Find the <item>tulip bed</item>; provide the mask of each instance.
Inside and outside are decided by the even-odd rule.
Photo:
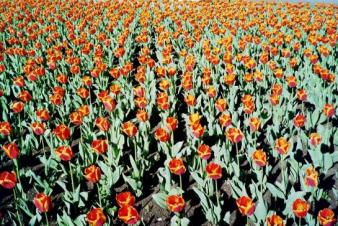
[[[281,3],[213,0],[215,1],[79,1],[3,0],[0,4],[0,225],[157,225],[266,225],[271,226],[294,225],[317,225],[332,226],[336,224],[338,192],[338,119],[337,114],[338,84],[337,5],[329,4]]]

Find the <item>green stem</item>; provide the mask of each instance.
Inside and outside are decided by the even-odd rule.
[[[183,191],[182,180],[182,176],[180,174],[179,176],[180,188],[182,192],[183,195]]]
[[[23,225],[21,219],[21,217],[19,213],[19,209],[17,203],[17,201],[16,188],[13,189],[14,198],[15,200],[14,199],[16,208],[16,213],[19,223],[20,226],[22,226]]]
[[[238,148],[238,144],[237,143],[235,144],[236,148],[236,154],[237,166],[240,167],[239,162],[239,155]]]
[[[217,203],[218,207],[220,207],[219,194],[218,186],[217,182],[217,178],[215,181],[216,195]]]
[[[47,212],[44,213],[46,221],[46,225],[49,226],[49,222],[47,214]]]
[[[75,192],[74,185],[73,175],[71,163],[72,162],[68,161],[70,174],[71,178],[71,182],[73,194]]]
[[[15,166],[17,177],[19,184],[21,184],[20,174],[19,169],[18,160],[17,159],[13,159],[15,160],[13,161]]]
[[[99,187],[99,184],[98,183],[96,184],[97,188],[98,195],[100,207],[102,207],[102,201]]]

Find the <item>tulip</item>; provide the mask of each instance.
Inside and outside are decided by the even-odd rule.
[[[236,143],[240,142],[243,138],[244,136],[240,129],[236,128],[232,128],[234,127],[230,128],[226,131],[226,136],[232,143]]]
[[[67,126],[63,124],[59,125],[53,130],[54,135],[55,135],[61,140],[68,140],[70,137],[70,128]]]
[[[109,130],[110,124],[108,119],[103,117],[97,117],[95,121],[95,124],[100,130],[105,132]]]
[[[92,183],[96,183],[100,180],[101,176],[101,169],[98,167],[94,165],[92,165],[90,166],[86,168],[85,168],[84,172],[84,176],[88,181]]]
[[[47,196],[46,195],[42,193],[38,193],[34,198],[33,202],[34,202],[35,207],[40,211],[38,212],[44,213],[49,212],[52,207],[52,202],[51,197]]]
[[[292,210],[296,217],[300,218],[304,218],[307,214],[310,208],[310,204],[308,203],[304,200],[298,198],[294,201],[292,206]]]
[[[135,197],[132,193],[127,191],[128,192],[122,192],[116,195],[116,199],[115,197],[117,203],[119,207],[132,206],[135,204]]]
[[[6,189],[12,189],[16,186],[17,180],[15,172],[11,172],[5,171],[0,173],[0,186],[1,186]]]
[[[334,105],[329,104],[325,104],[324,108],[323,109],[323,113],[324,113],[326,117],[330,118],[335,114],[335,110],[333,106]]]
[[[118,218],[124,222],[126,224],[131,225],[135,224],[141,220],[139,219],[141,219],[137,210],[132,206],[122,206],[118,211]]]
[[[3,151],[5,152],[8,157],[8,158],[13,159],[17,159],[20,153],[20,151],[16,143],[12,142],[13,143],[9,143],[2,146]]]
[[[108,149],[108,141],[105,139],[96,139],[98,140],[93,140],[91,146],[94,151],[99,154],[104,154]]]
[[[250,216],[254,213],[255,209],[255,204],[252,199],[246,196],[242,196],[236,200],[236,203],[242,215]]]
[[[310,141],[311,145],[316,146],[320,144],[321,142],[321,135],[317,133],[311,133],[310,136]]]
[[[58,147],[54,150],[56,155],[63,161],[70,161],[73,157],[74,155],[72,150],[70,146],[60,146]]]
[[[176,130],[178,124],[178,120],[174,117],[167,117],[166,121],[166,125],[169,130],[172,131]]]
[[[283,219],[279,216],[275,214],[272,215],[268,217],[267,218],[267,222],[268,226],[284,226],[284,224]]]
[[[305,185],[311,187],[317,187],[318,185],[318,173],[312,166],[308,168],[307,167],[305,174]]]
[[[290,148],[290,145],[288,141],[283,137],[276,139],[275,147],[279,154],[283,155],[287,154]]]
[[[43,121],[48,121],[50,117],[48,111],[45,109],[40,109],[36,111],[36,114],[39,119]]]
[[[334,212],[330,209],[329,208],[325,208],[321,210],[320,210],[317,218],[320,224],[320,225],[327,226],[334,226],[336,221]]]
[[[177,175],[181,175],[185,173],[186,171],[186,167],[185,167],[182,159],[180,158],[174,158],[169,161],[169,168],[170,172]]]
[[[134,137],[136,134],[138,130],[136,126],[130,121],[123,123],[122,126],[122,130],[126,135],[130,137]]]
[[[100,208],[92,208],[87,214],[87,221],[90,226],[103,226],[106,222],[106,217],[102,209]]]
[[[266,153],[261,149],[257,149],[259,150],[254,151],[252,155],[252,158],[253,160],[258,166],[263,167],[267,164],[267,160]]]
[[[177,212],[177,213],[182,211],[183,210],[185,206],[185,202],[182,196],[178,195],[171,195],[166,198],[166,204],[168,208],[171,212]]]
[[[220,165],[216,163],[212,162],[208,163],[210,164],[207,164],[206,168],[206,172],[209,178],[210,177],[212,179],[216,180],[221,178],[222,176],[222,169]]]
[[[6,122],[0,122],[0,134],[2,134],[4,136],[9,136],[12,130],[12,127],[10,123],[5,121]]]
[[[170,137],[169,133],[164,129],[162,128],[158,128],[157,130],[156,128],[155,134],[155,138],[160,141],[162,142],[166,142],[169,141]]]
[[[44,134],[45,130],[45,125],[42,123],[37,122],[33,122],[31,125],[31,129],[32,129],[35,135],[39,136],[43,134]]]
[[[211,157],[211,150],[210,146],[206,145],[207,144],[202,144],[202,146],[201,144],[197,150],[198,155],[202,158],[202,159],[207,160]]]

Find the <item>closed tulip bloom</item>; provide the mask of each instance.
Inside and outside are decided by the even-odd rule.
[[[104,154],[108,149],[108,141],[105,139],[96,139],[98,140],[93,140],[91,146],[94,151],[99,154]]]
[[[77,109],[77,112],[83,117],[88,116],[90,113],[90,109],[88,105],[83,105],[81,106]]]
[[[132,206],[122,206],[118,211],[118,218],[126,224],[131,225],[135,224],[141,220],[140,216],[137,210]]]
[[[93,183],[97,183],[101,178],[101,169],[98,167],[94,165],[92,165],[90,166],[86,168],[85,168],[84,172],[84,176],[89,182]]]
[[[181,175],[185,173],[186,171],[186,167],[185,167],[182,159],[180,158],[174,158],[170,160],[169,164],[169,168],[170,172],[177,175]]]
[[[249,124],[250,128],[252,132],[257,131],[260,129],[260,125],[261,123],[259,119],[260,118],[253,117],[251,119],[250,117]]]
[[[106,222],[106,217],[102,209],[100,208],[92,208],[87,214],[87,218],[86,216],[87,221],[90,226],[103,226]]]
[[[294,125],[297,127],[303,127],[305,123],[306,119],[304,115],[303,114],[299,114],[295,116],[293,120]]]
[[[78,112],[72,112],[69,117],[70,118],[70,122],[76,126],[78,126],[82,124],[83,120],[82,115]]]
[[[311,187],[317,187],[318,185],[318,172],[311,166],[312,167],[307,168],[305,172],[305,185]]]
[[[4,122],[0,122],[0,134],[4,136],[9,136],[12,130],[12,127],[10,123],[6,121]]]
[[[267,160],[266,153],[261,149],[257,149],[259,150],[254,151],[252,155],[252,158],[255,163],[256,164],[261,167],[265,166],[267,164]]]
[[[32,129],[34,134],[38,136],[42,135],[42,133],[43,135],[45,131],[45,127],[44,123],[37,122],[33,122],[32,124],[31,122],[31,129]]]
[[[13,102],[11,106],[12,111],[15,113],[19,113],[23,111],[25,105],[24,103],[20,101],[15,101],[17,102]]]
[[[74,155],[72,150],[70,146],[60,146],[55,149],[55,154],[63,161],[70,161],[73,157]]]
[[[129,206],[133,206],[135,203],[135,197],[131,192],[127,191],[126,192],[122,192],[116,195],[116,199],[115,197],[117,203],[119,207]]]
[[[177,213],[182,211],[183,210],[185,206],[185,202],[182,196],[178,195],[171,195],[166,198],[166,204],[168,208],[171,212],[177,212]]]
[[[300,101],[306,101],[307,99],[307,92],[303,89],[301,89],[297,91],[296,96],[297,94],[297,99]]]
[[[100,130],[105,132],[109,130],[110,124],[108,119],[103,117],[97,117],[95,121],[95,124]]]
[[[105,108],[108,112],[113,112],[111,111],[115,110],[117,102],[116,104],[116,101],[112,98],[114,97],[112,97],[108,95],[109,96],[104,97],[102,100],[103,103]]]
[[[169,141],[170,137],[169,133],[164,129],[162,128],[158,128],[157,130],[156,128],[155,134],[155,138],[160,141],[162,142],[166,142]]]
[[[275,147],[279,154],[283,155],[288,153],[289,149],[290,149],[290,145],[288,141],[283,137],[276,139]]]
[[[52,207],[52,202],[51,197],[48,196],[42,193],[38,193],[34,198],[34,200],[33,201],[35,206],[39,211],[41,213],[49,212]]]
[[[215,105],[216,109],[220,112],[223,112],[226,108],[227,104],[226,100],[223,98],[219,98],[221,99],[217,99],[216,103],[215,101]]]
[[[19,99],[23,102],[29,102],[32,98],[32,96],[28,91],[24,90],[20,92],[18,96]]]
[[[252,199],[246,196],[242,196],[236,200],[236,203],[242,215],[246,216],[250,216],[254,213],[255,209],[255,204]]]
[[[220,115],[218,120],[220,125],[223,127],[229,127],[227,126],[231,125],[232,121],[231,115],[229,114],[223,114],[221,115]]]
[[[310,141],[311,145],[316,146],[320,144],[321,142],[321,135],[317,133],[311,133],[310,136]]]
[[[134,137],[136,134],[138,130],[136,126],[130,121],[123,123],[122,126],[122,130],[126,135],[130,137]]]
[[[202,116],[201,116],[197,113],[192,113],[191,115],[190,113],[189,120],[189,125],[191,126],[196,124],[200,124],[200,119],[201,121]]]
[[[222,169],[220,165],[216,163],[212,162],[208,163],[210,164],[207,164],[206,168],[206,172],[209,178],[216,180],[221,178],[222,176]]]
[[[232,143],[236,143],[240,142],[243,138],[244,136],[241,130],[237,128],[232,128],[234,127],[230,128],[226,131],[226,136]]]
[[[10,159],[17,159],[18,155],[19,157],[20,151],[16,143],[12,142],[13,143],[8,143],[2,146],[2,149]]]
[[[320,210],[318,214],[317,218],[320,224],[320,225],[327,226],[334,226],[336,221],[334,212],[330,209],[329,208],[325,208],[321,210]]]
[[[149,118],[148,115],[147,111],[143,110],[145,109],[138,109],[136,115],[136,116],[139,121],[140,122],[144,122],[148,121]]]
[[[275,214],[272,215],[268,217],[267,218],[267,222],[268,226],[284,226],[284,224],[283,219],[279,216]]]
[[[63,124],[59,125],[53,130],[54,135],[55,135],[61,140],[68,140],[70,137],[70,128],[67,126]]]
[[[166,125],[169,130],[172,131],[176,130],[178,124],[178,120],[174,117],[167,117],[166,121]]]
[[[42,121],[48,121],[50,117],[49,114],[49,112],[45,109],[40,109],[36,111],[36,114],[38,118]]]
[[[202,158],[202,159],[207,160],[211,157],[211,150],[210,146],[206,145],[207,144],[202,144],[202,146],[201,144],[197,150],[198,155]]]
[[[325,104],[324,109],[323,107],[323,112],[325,115],[326,116],[329,118],[330,118],[335,114],[335,110],[333,106],[334,105],[329,104]]]
[[[292,210],[296,217],[300,218],[304,218],[307,214],[310,208],[310,204],[304,200],[298,198],[294,201],[292,206]]]
[[[197,138],[200,138],[204,133],[204,127],[200,124],[195,124],[191,126],[192,131],[193,135]]]
[[[5,171],[0,173],[0,186],[1,186],[6,189],[13,189],[16,185],[16,183],[17,181],[15,172],[11,172]]]

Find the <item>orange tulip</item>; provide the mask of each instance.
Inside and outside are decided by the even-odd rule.
[[[279,154],[283,155],[288,153],[289,149],[290,149],[290,145],[288,141],[285,138],[281,137],[276,140],[275,147]]]
[[[260,118],[253,117],[251,119],[250,117],[249,124],[250,128],[252,132],[257,131],[260,129],[260,125],[261,123],[259,119]]]
[[[200,145],[197,151],[198,154],[202,159],[207,160],[211,157],[211,150],[210,146],[206,145],[207,144],[203,144],[201,145]]]
[[[45,109],[40,109],[36,111],[36,114],[39,119],[43,121],[48,121],[50,117],[48,111]]]
[[[293,120],[294,125],[297,127],[303,127],[305,123],[306,119],[304,115],[303,114],[299,114],[295,116]]]
[[[192,113],[191,115],[190,113],[189,120],[189,125],[191,126],[197,124],[199,124],[202,117],[203,116],[201,116],[197,113]]]
[[[226,131],[226,136],[232,143],[236,143],[240,142],[243,138],[244,136],[240,129],[232,127],[230,128]]]
[[[244,215],[249,216],[253,214],[255,210],[255,204],[252,199],[246,196],[242,196],[236,200],[236,203],[242,215]]]
[[[212,179],[216,180],[221,178],[222,176],[222,169],[220,165],[216,163],[212,162],[208,163],[210,164],[207,164],[206,168],[206,172],[209,178],[210,177]]]
[[[215,106],[218,111],[222,112],[226,109],[227,103],[225,99],[223,98],[218,99],[215,103]]]
[[[229,114],[223,114],[221,115],[220,115],[218,120],[221,126],[224,127],[229,127],[227,126],[231,125],[232,121],[231,115]]]
[[[38,193],[34,198],[33,202],[34,202],[35,207],[38,209],[40,213],[45,213],[49,211],[52,207],[52,202],[51,197],[47,196],[46,195],[42,193]]]
[[[334,212],[330,209],[329,208],[325,208],[321,210],[320,210],[317,218],[320,224],[320,225],[327,226],[334,226],[336,221]]]
[[[11,106],[12,111],[15,113],[19,113],[23,111],[24,107],[25,106],[23,102],[19,101],[15,101],[17,102],[13,102]]]
[[[136,134],[138,130],[136,126],[130,121],[128,121],[122,124],[122,130],[126,135],[130,137],[134,137]]]
[[[333,116],[335,114],[335,110],[333,106],[334,105],[329,104],[325,104],[324,109],[323,107],[323,112],[325,115],[326,116],[329,118]]]
[[[57,126],[53,131],[54,135],[55,135],[61,140],[68,140],[70,137],[70,128],[67,126],[63,124],[61,124]]]
[[[304,200],[298,198],[294,201],[292,206],[292,210],[296,217],[300,218],[304,218],[307,214],[310,208],[310,204],[308,203]]]
[[[310,187],[317,187],[318,185],[318,173],[312,166],[308,168],[307,167],[305,174],[305,185],[309,186]]]
[[[145,122],[148,121],[148,113],[143,109],[138,109],[136,115],[137,119],[141,122]]]
[[[87,222],[88,222],[90,226],[103,226],[106,222],[106,217],[102,209],[100,208],[92,208],[87,214]]]
[[[8,122],[0,122],[0,134],[2,134],[4,136],[9,136],[12,130],[12,127],[10,123]]]
[[[182,159],[180,158],[174,158],[169,161],[169,168],[170,172],[177,175],[181,175],[185,173],[186,171],[186,167],[185,167]]]
[[[16,178],[16,174],[13,172],[12,172],[5,171],[0,173],[0,186],[1,186],[6,189],[13,189],[16,185],[17,180]]]
[[[279,216],[275,214],[272,215],[268,217],[267,218],[267,222],[268,226],[284,226],[284,224],[283,219]]]
[[[307,92],[303,89],[299,89],[301,90],[298,90],[296,95],[297,95],[298,100],[302,101],[306,101],[307,99]]]
[[[311,133],[310,136],[310,141],[311,145],[316,146],[320,144],[321,142],[321,135],[317,133]]]
[[[79,112],[72,112],[69,117],[70,118],[70,122],[77,126],[81,125],[83,121],[82,116]]]
[[[166,142],[169,141],[170,137],[169,133],[164,129],[162,128],[158,128],[157,130],[156,128],[155,134],[155,138],[160,141],[162,142]]]
[[[266,165],[267,164],[267,160],[266,153],[261,149],[257,149],[259,150],[254,151],[252,155],[252,158],[255,163],[259,166],[262,167]]]
[[[110,124],[108,119],[103,117],[97,117],[95,121],[95,124],[100,130],[105,132],[109,130]]]
[[[8,158],[13,159],[17,159],[18,155],[19,157],[20,151],[16,143],[12,142],[13,143],[9,143],[2,146],[3,151],[5,152],[8,157]]]
[[[176,130],[178,124],[178,120],[174,117],[167,117],[166,121],[166,125],[169,130],[172,131]]]
[[[61,160],[66,161],[70,161],[73,157],[74,155],[72,150],[70,146],[60,146],[55,149],[55,153]]]
[[[137,210],[132,206],[124,206],[120,208],[118,212],[118,218],[121,220],[126,224],[131,225],[135,224],[141,220],[139,219],[141,219]]]
[[[195,124],[191,126],[192,131],[193,135],[197,138],[200,138],[204,133],[204,127],[200,124]]]
[[[185,202],[182,196],[176,195],[170,195],[172,196],[168,196],[166,200],[167,207],[168,207],[170,211],[175,212],[180,212],[184,209],[185,205]]]
[[[98,167],[94,165],[92,165],[90,166],[86,168],[85,168],[84,172],[84,176],[89,182],[93,183],[97,183],[101,178],[101,169]]]
[[[96,139],[98,140],[93,140],[91,146],[94,151],[99,154],[104,154],[108,149],[108,141],[105,139]]]
[[[31,127],[35,135],[39,136],[43,134],[45,131],[45,125],[42,123],[37,122],[33,122],[31,125]]]
[[[116,199],[115,197],[117,203],[119,207],[132,206],[135,204],[135,197],[132,193],[127,191],[128,192],[122,192],[116,195]]]

